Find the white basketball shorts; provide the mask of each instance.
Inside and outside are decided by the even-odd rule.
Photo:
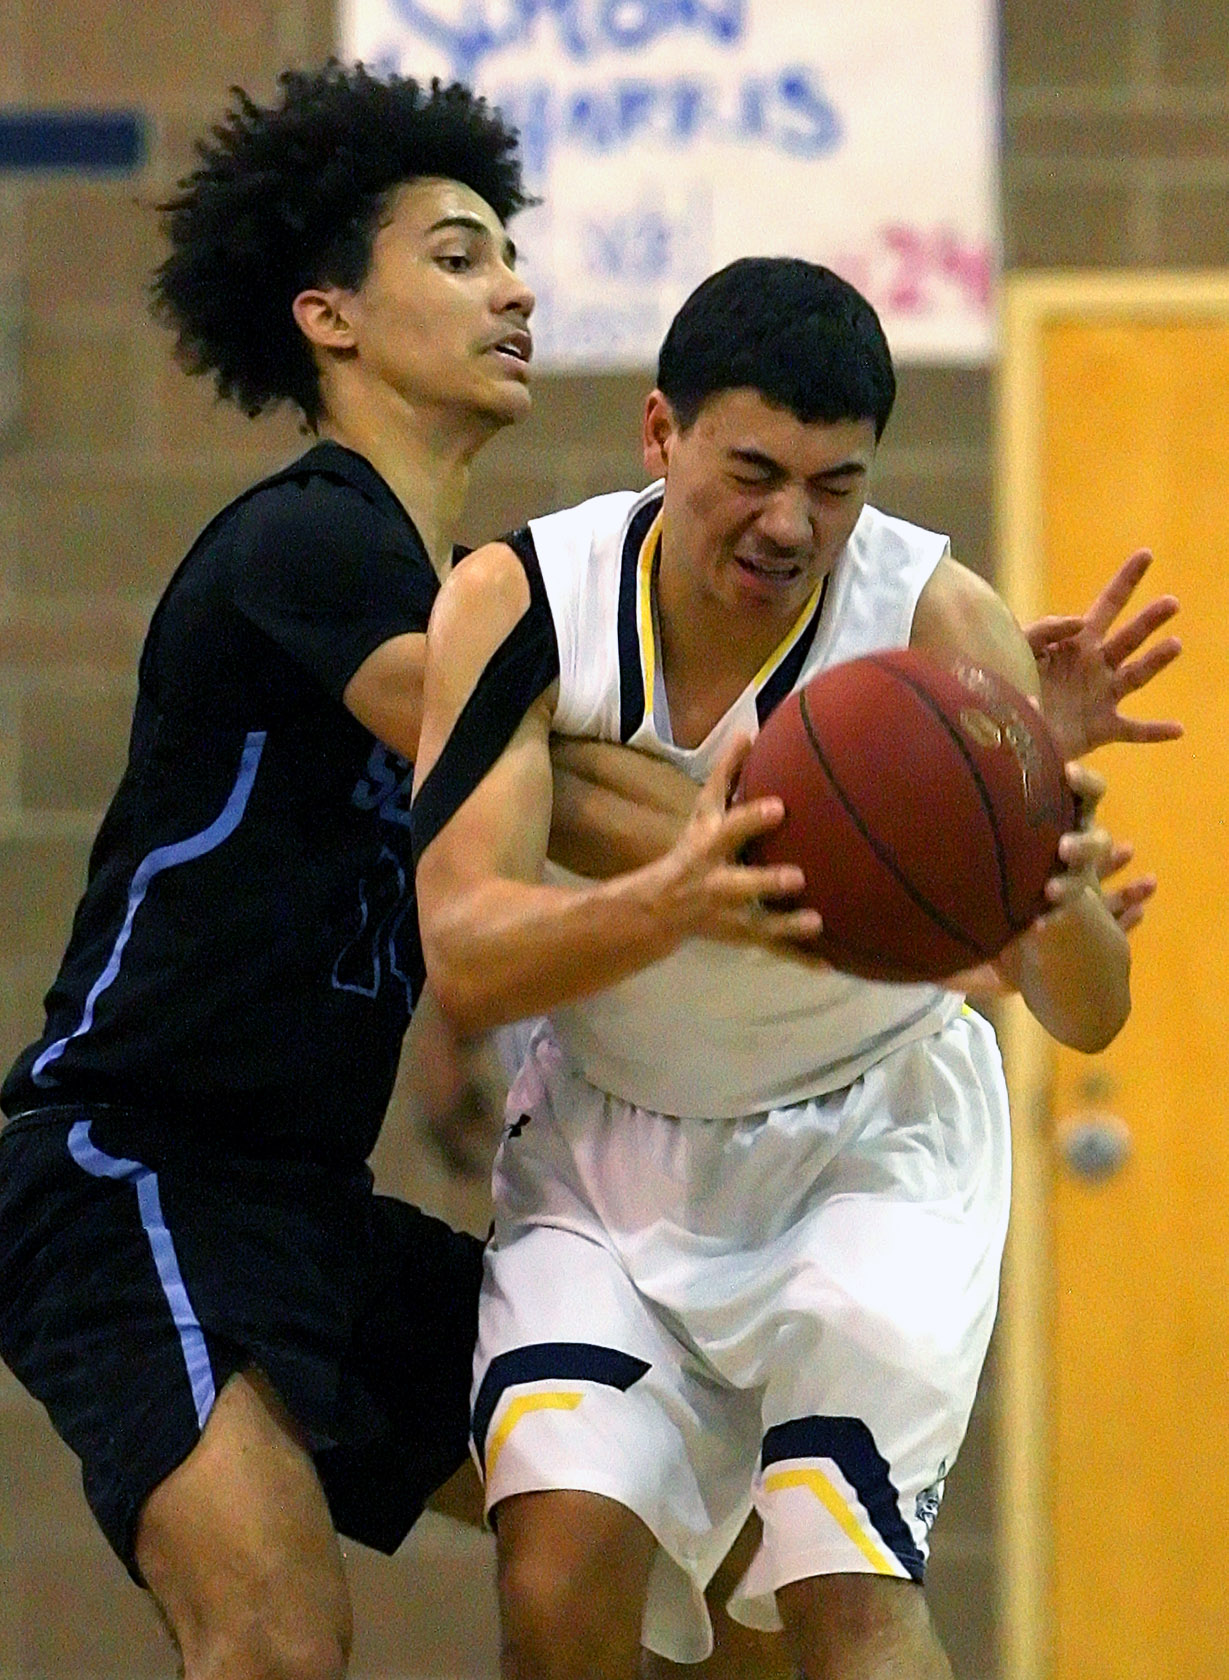
[[[968,1009],[936,1034],[893,1051],[849,1089],[751,1118],[685,1122],[631,1107],[587,1085],[542,1023],[509,1097],[508,1122],[495,1170],[496,1223],[487,1258],[475,1368],[473,1442],[491,1508],[512,1494],[550,1489],[588,1490],[624,1504],[660,1542],[643,1625],[646,1645],[674,1661],[700,1661],[712,1646],[703,1590],[755,1503],[763,1519],[764,1541],[730,1605],[748,1626],[779,1628],[774,1591],[785,1583],[826,1573],[873,1572],[920,1581],[944,1479],[963,1439],[994,1318],[1009,1199],[1009,1124],[1000,1059],[990,1026]]]

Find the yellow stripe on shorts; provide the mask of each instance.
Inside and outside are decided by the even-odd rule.
[[[510,1402],[499,1426],[490,1439],[486,1457],[486,1476],[489,1481],[493,1476],[499,1455],[510,1434],[523,1417],[533,1412],[544,1410],[573,1410],[578,1407],[583,1397],[582,1393],[573,1391],[557,1392],[523,1394]]]
[[[828,1477],[815,1467],[775,1471],[764,1479],[765,1490],[772,1492],[787,1488],[802,1486],[809,1488],[831,1514],[847,1537],[853,1542],[877,1573],[896,1576],[899,1572],[880,1549],[868,1538],[849,1505]]]

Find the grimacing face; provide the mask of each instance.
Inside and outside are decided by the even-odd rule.
[[[418,408],[468,412],[494,427],[522,418],[529,408],[529,365],[533,346],[528,326],[535,296],[515,271],[515,249],[495,211],[471,189],[453,180],[422,178],[394,189],[388,214],[374,237],[369,271],[356,291],[339,293],[339,300],[369,374]]]
[[[681,428],[670,404],[659,390],[649,394],[645,414],[645,462],[649,472],[666,479],[662,565],[685,570],[690,586],[730,609],[788,629],[850,536],[866,502],[868,475],[877,444],[871,419],[808,423],[769,403],[753,388],[735,388],[708,398],[690,428]]]

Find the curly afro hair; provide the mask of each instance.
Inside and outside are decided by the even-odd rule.
[[[178,183],[178,194],[159,206],[173,250],[154,273],[153,313],[176,332],[179,362],[191,373],[213,373],[219,395],[234,402],[251,418],[285,400],[296,404],[314,430],[321,411],[320,380],[311,349],[291,315],[293,299],[306,287],[331,283],[351,290],[361,285],[370,265],[372,244],[393,189],[410,179],[436,177],[460,181],[488,202],[503,223],[532,201],[524,192],[516,132],[482,99],[460,84],[423,86],[409,77],[377,77],[365,69],[331,60],[318,71],[285,71],[279,78],[280,102],[262,108],[236,86],[234,107],[197,146],[200,166]]]

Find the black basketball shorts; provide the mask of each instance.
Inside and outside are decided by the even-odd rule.
[[[159,1138],[149,1115],[109,1107],[72,1105],[19,1116],[0,1133],[0,1353],[81,1461],[85,1495],[111,1546],[139,1582],[133,1548],[137,1520],[146,1497],[192,1450],[228,1377],[253,1365],[264,1372],[305,1434],[339,1532],[390,1554],[401,1543],[431,1494],[465,1459],[483,1245],[396,1199],[375,1195],[367,1168],[295,1159],[218,1153]]]

